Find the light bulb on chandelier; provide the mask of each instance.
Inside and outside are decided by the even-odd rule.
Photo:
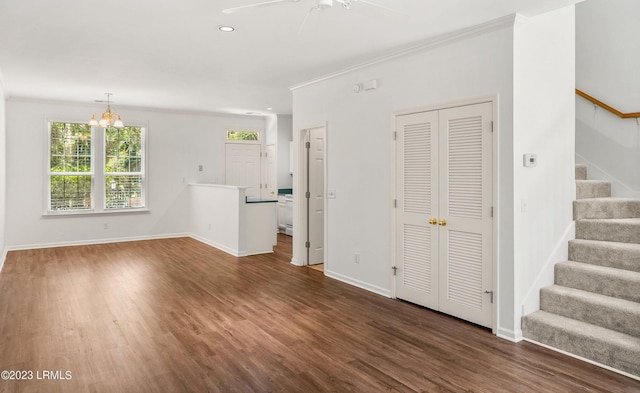
[[[96,115],[94,114],[88,124],[92,126],[99,126],[105,128],[111,126],[118,128],[123,128],[124,126],[120,116],[115,112],[112,111],[110,105],[110,97],[113,93],[104,93],[107,97],[107,108],[105,112],[103,112],[99,121],[96,119]]]

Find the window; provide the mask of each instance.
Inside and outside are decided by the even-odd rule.
[[[231,131],[227,131],[227,140],[234,141],[258,141],[259,139],[259,132],[249,131],[237,131],[229,130]]]
[[[85,124],[58,122],[49,122],[48,194],[46,212],[52,214],[117,211],[140,209],[146,206],[145,190],[145,128],[136,126],[117,128],[110,127],[106,128],[94,127]]]
[[[50,123],[50,170],[49,174],[50,206],[50,211],[87,210],[92,209],[92,181],[93,177],[92,128],[84,124],[62,123]]]
[[[119,129],[112,127],[105,129],[105,154],[106,158],[105,171],[105,209],[135,208],[144,207],[143,194],[143,180],[142,143],[143,129],[139,127],[124,127]]]

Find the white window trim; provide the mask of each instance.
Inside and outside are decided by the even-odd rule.
[[[104,182],[105,177],[106,157],[104,150],[106,135],[101,127],[93,125],[91,136],[92,147],[91,158],[91,172],[82,172],[78,174],[92,176],[91,202],[91,208],[82,210],[50,210],[51,203],[50,178],[51,174],[50,170],[51,156],[50,123],[56,122],[67,123],[78,123],[83,124],[87,121],[70,120],[46,119],[44,123],[44,147],[45,151],[43,189],[43,217],[89,216],[93,215],[150,213],[148,195],[148,149],[147,136],[148,126],[144,123],[128,123],[127,126],[141,127],[143,131],[141,144],[143,149],[142,172],[143,181],[142,196],[145,206],[136,208],[112,209],[106,209]],[[96,167],[97,161],[100,161],[101,167]]]

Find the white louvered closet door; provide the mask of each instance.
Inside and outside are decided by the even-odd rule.
[[[492,133],[491,129],[492,103],[478,104],[441,110],[439,116],[440,146],[440,169],[439,186],[440,202],[438,219],[446,219],[446,225],[440,227],[439,236],[440,285],[439,311],[488,327],[492,326],[492,294],[484,292],[492,290],[492,191]]]
[[[399,116],[396,117],[397,180],[396,237],[396,297],[452,315],[488,327],[493,326],[492,294],[484,291],[493,291],[492,226],[491,208],[492,200],[492,103],[478,104]]]
[[[420,113],[398,116],[396,120],[397,172],[396,176],[397,202],[396,239],[397,255],[396,297],[428,307],[438,309],[438,271],[437,226],[429,224],[429,220],[436,217],[438,205],[438,116],[437,112],[424,112]]]

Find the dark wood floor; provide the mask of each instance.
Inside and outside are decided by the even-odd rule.
[[[322,276],[322,272],[290,265],[290,238],[282,236],[275,254],[237,259],[189,238],[174,239],[10,252],[0,277],[0,370],[25,370],[34,373],[31,381],[0,381],[0,392],[349,392],[640,392],[639,382],[525,342],[516,344],[497,338],[485,329],[400,301],[390,300]],[[71,380],[43,380],[43,371],[71,372]]]

